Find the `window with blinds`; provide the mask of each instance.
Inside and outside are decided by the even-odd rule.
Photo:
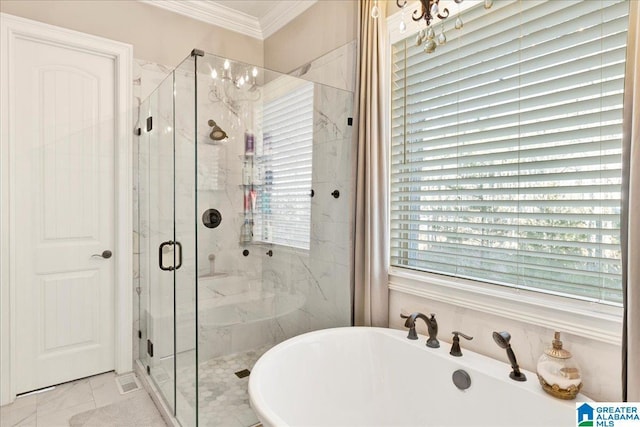
[[[262,188],[258,203],[261,241],[305,249],[309,249],[310,241],[311,192],[312,172],[313,125],[313,100],[314,88],[313,83],[300,83],[287,79],[282,82],[273,81],[264,93],[269,97],[264,102],[262,109],[262,156],[260,156],[260,167],[262,171]]]
[[[478,6],[460,13],[465,26],[460,31],[450,28],[453,23],[444,21],[448,42],[429,55],[415,45],[414,36],[393,44],[391,54],[391,265],[520,288],[614,304],[622,303],[621,280],[620,220],[623,91],[629,4],[624,1],[524,1],[496,2],[489,12]]]

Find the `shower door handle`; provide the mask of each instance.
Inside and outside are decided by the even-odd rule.
[[[179,269],[182,265],[182,246],[180,242],[176,241],[169,240],[164,242],[160,244],[159,249],[159,268],[164,271],[173,271]],[[163,247],[172,245],[175,246],[177,245],[179,249],[178,258],[178,263],[175,267],[171,266],[165,267],[163,264]]]
[[[175,245],[177,245],[179,249],[178,258],[178,263],[175,267],[175,270],[179,269],[182,265],[182,246],[180,242],[176,240]]]
[[[174,242],[170,240],[171,241],[166,241],[161,243],[159,247],[159,268],[164,271],[174,271],[174,266],[164,267],[163,262],[163,248],[166,246],[172,245],[175,243]]]

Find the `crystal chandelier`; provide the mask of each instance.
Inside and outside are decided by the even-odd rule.
[[[227,110],[238,121],[232,122],[231,127],[232,130],[243,121],[247,122],[249,119],[249,108],[246,103],[257,101],[261,98],[261,91],[258,76],[259,72],[257,67],[231,61],[227,59],[218,58],[213,62],[208,64],[210,71],[209,92],[208,97],[211,102],[216,103],[221,103]],[[212,132],[211,139],[217,141]],[[215,122],[209,126],[215,126]]]
[[[424,51],[427,53],[433,53],[438,45],[444,45],[447,40],[444,31],[444,24],[441,25],[440,33],[436,38],[436,33],[432,25],[432,21],[437,17],[441,22],[448,18],[450,14],[449,10],[446,6],[440,7],[440,0],[420,0],[421,6],[421,11],[415,10],[411,16],[413,20],[417,22],[423,20],[425,21],[425,28],[419,30],[416,36],[415,42],[417,47],[424,43]],[[396,6],[402,9],[402,17],[399,28],[400,32],[404,33],[407,27],[404,18],[404,11],[407,5],[407,0],[396,0]],[[376,20],[380,15],[380,11],[378,5],[378,0],[375,0],[371,12],[371,17]],[[457,30],[463,28],[463,22],[458,13],[454,26]],[[492,8],[493,0],[484,0],[484,9]],[[460,4],[464,0],[453,0],[456,4]]]
[[[237,73],[237,75],[232,75],[231,65],[229,60],[225,58],[223,65],[222,74],[221,78],[223,82],[229,82],[238,89],[241,89],[246,83],[247,87],[251,92],[257,87],[256,82],[256,78],[258,74],[258,69],[254,66],[251,72],[252,79],[250,82],[249,69],[247,68]],[[212,79],[217,79],[218,75],[217,68],[212,68],[211,75]]]

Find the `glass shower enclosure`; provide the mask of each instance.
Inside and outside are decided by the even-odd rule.
[[[137,142],[137,233],[139,241],[138,314],[139,360],[167,407],[183,426],[209,425],[250,426],[258,422],[249,405],[247,391],[248,376],[257,358],[277,343],[310,330],[352,325],[353,169],[355,154],[352,132],[353,93],[194,50],[141,105]]]

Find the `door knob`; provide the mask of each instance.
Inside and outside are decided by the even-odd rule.
[[[112,255],[112,253],[110,250],[106,250],[99,254],[93,254],[92,257],[101,257],[105,259],[109,259]]]

